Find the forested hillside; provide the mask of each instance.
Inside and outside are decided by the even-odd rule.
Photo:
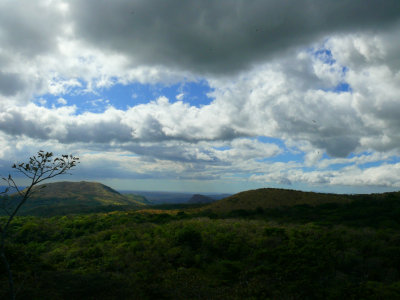
[[[386,195],[358,196],[350,202],[249,209],[244,209],[219,212],[197,209],[149,210],[66,216],[49,218],[19,217],[13,225],[11,238],[12,243],[7,246],[19,290],[18,297],[22,299],[260,299],[400,299],[400,202],[396,192]],[[6,277],[1,277],[0,299],[6,296]]]
[[[20,214],[25,215],[46,216],[63,215],[77,213],[108,212],[118,210],[124,210],[141,208],[145,207],[148,203],[147,199],[143,196],[131,194],[127,195],[123,195],[109,187],[100,183],[83,181],[77,182],[69,182],[65,181],[61,182],[49,183],[36,186],[36,191],[25,204],[21,208]],[[15,194],[9,197],[17,197]],[[5,212],[0,211],[0,215]]]
[[[321,193],[296,191],[295,190],[268,188],[263,188],[261,189],[251,190],[238,193],[211,204],[209,208],[215,212],[225,212],[242,209],[263,208],[282,207],[300,205],[316,205],[328,203],[349,203],[352,199],[350,195],[329,194]]]

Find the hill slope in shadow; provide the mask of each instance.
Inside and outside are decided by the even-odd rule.
[[[332,203],[347,203],[353,200],[354,198],[350,195],[328,194],[324,193],[306,192],[294,190],[279,189],[271,188],[260,188],[262,189],[251,190],[238,193],[231,196],[215,202],[203,208],[205,209],[209,209],[215,212],[227,212],[235,210],[253,210],[257,208],[261,208],[265,209],[267,208],[286,207],[300,205],[309,205],[313,206],[321,204]]]

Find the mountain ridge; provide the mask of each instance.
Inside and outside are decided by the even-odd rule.
[[[331,194],[325,193],[307,192],[295,190],[271,188],[262,188],[240,192],[212,203],[203,209],[209,209],[216,212],[226,212],[234,210],[247,210],[259,208],[272,208],[282,206],[309,205],[316,205],[328,203],[346,203],[351,201],[350,195],[340,194]]]

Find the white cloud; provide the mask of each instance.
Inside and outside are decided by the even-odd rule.
[[[279,1],[256,1],[241,6],[239,2],[221,1],[209,3],[190,2],[177,6],[150,1],[133,3],[121,1],[99,3],[95,1],[20,1],[0,1],[0,130],[1,158],[14,158],[13,149],[20,155],[39,145],[61,150],[83,151],[91,169],[97,162],[116,177],[118,172],[127,176],[181,176],[187,178],[251,177],[255,180],[282,182],[305,182],[311,184],[398,185],[398,163],[366,168],[365,162],[383,163],[400,154],[400,73],[399,2],[395,0],[382,3],[370,0],[363,2],[346,1],[342,4],[313,2],[313,10],[308,9],[305,0],[298,1],[288,8]],[[161,97],[140,105],[131,105],[125,110],[117,109],[101,93],[117,84],[176,84],[201,79],[207,81],[212,89],[212,103],[198,107],[182,102],[186,94],[178,93],[173,100]],[[68,95],[89,95],[96,95],[89,105],[68,106]],[[269,158],[279,158],[286,151],[291,155],[297,151],[303,155],[302,161],[268,163]],[[274,138],[287,147],[257,141],[259,135]],[[50,101],[46,95],[51,95],[60,106],[45,107]],[[336,88],[341,84],[350,86],[348,90],[340,91]],[[123,165],[134,171],[122,172]],[[131,97],[143,103],[136,93]],[[356,14],[362,6],[364,14]],[[305,172],[305,167],[315,170]]]
[[[345,167],[339,170],[331,171],[315,171],[305,172],[300,169],[295,169],[287,170],[258,175],[251,176],[251,180],[261,182],[279,182],[285,184],[290,184],[294,182],[318,186],[328,185],[355,186],[373,186],[396,187],[400,186],[400,163],[393,164],[383,164],[379,166],[362,169],[356,166],[351,166]]]
[[[86,101],[87,104],[88,102],[91,106],[96,107],[100,106],[109,105],[110,101],[111,100],[105,99],[100,99],[102,98],[98,99]]]
[[[177,95],[176,94],[176,99],[180,101],[182,101],[185,95],[183,94],[185,93],[181,93]]]
[[[280,154],[282,150],[278,146],[274,144],[261,143],[256,140],[242,138],[233,140],[231,144],[229,149],[217,151],[214,152],[217,158],[223,161],[230,161],[233,165],[237,161],[261,159],[268,158]]]
[[[63,105],[67,105],[67,100],[61,97],[57,99],[57,103]]]
[[[119,110],[109,107],[104,113],[75,115],[75,110],[70,108],[64,114],[48,109],[40,108],[30,105],[23,109],[6,109],[8,118],[4,119],[2,129],[9,132],[47,138],[54,138],[65,143],[81,141],[107,143],[111,142],[180,140],[184,141],[225,140],[248,136],[270,136],[294,142],[301,148],[303,144],[308,146],[302,150],[307,152],[306,159],[310,165],[316,163],[324,151],[334,156],[345,156],[352,152],[372,150],[389,151],[397,147],[397,134],[399,126],[396,116],[396,95],[400,94],[397,76],[385,66],[375,67],[368,72],[357,74],[351,69],[344,75],[340,63],[329,64],[329,68],[320,67],[321,61],[314,58],[313,54],[302,52],[297,57],[259,66],[254,71],[244,73],[233,80],[215,79],[209,82],[215,90],[210,94],[216,99],[211,103],[198,108],[182,102],[171,103],[167,98],[163,97],[149,103],[134,106],[125,111]],[[322,91],[319,87],[337,83],[343,77],[350,84],[353,92]],[[64,133],[59,135],[40,129],[49,127],[57,119],[57,126]],[[52,116],[51,120],[40,117],[33,119],[30,115],[42,114]],[[11,129],[7,124],[15,123],[18,118],[18,124]],[[332,72],[338,79],[331,80]],[[368,82],[367,90],[362,82]],[[100,99],[94,105],[104,101]],[[41,133],[35,133],[34,127]]]

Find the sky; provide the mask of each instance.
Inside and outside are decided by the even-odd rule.
[[[80,158],[81,163],[70,175],[56,179],[98,181],[120,190],[145,190],[223,193],[233,193],[254,188],[269,187],[339,193],[367,193],[400,190],[400,1],[396,0],[295,0],[222,0],[218,1],[104,0],[37,0],[0,0],[0,175],[7,175],[13,162],[23,162],[39,150],[52,151],[57,154],[72,153]],[[22,185],[27,181],[12,172]]]

